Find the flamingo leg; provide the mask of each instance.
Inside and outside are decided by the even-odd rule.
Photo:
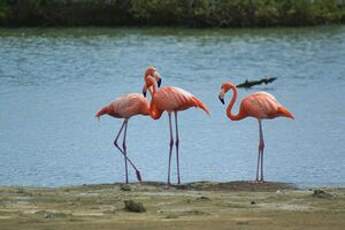
[[[168,174],[168,185],[172,184],[170,182],[170,178],[171,164],[172,150],[174,141],[173,136],[172,126],[171,117],[171,112],[168,113],[169,119],[170,136],[169,151],[169,157]]]
[[[175,142],[176,148],[176,152],[177,168],[177,176],[178,182],[176,183],[180,184],[181,183],[180,176],[179,158],[179,141],[178,124],[177,115],[177,111],[173,112],[175,113],[175,117],[176,133],[176,138]]]
[[[124,150],[121,149],[117,142],[122,132],[124,127],[125,127],[125,121],[124,121],[114,141],[114,143],[115,147],[119,150],[131,165],[136,172],[137,179],[141,182],[142,180],[140,172],[134,164],[127,156],[124,151]]]
[[[263,182],[264,182],[263,169],[263,151],[262,149],[261,156],[261,176],[260,181]]]
[[[263,135],[262,126],[261,120],[259,120],[259,124],[260,136],[260,141],[259,146],[261,154],[261,172],[260,181],[263,182],[264,182],[263,169],[263,159],[264,147],[265,147]]]
[[[255,182],[258,182],[259,180],[259,169],[260,165],[261,151],[259,146],[258,148],[258,152],[257,167],[256,174],[256,178]]]
[[[117,134],[115,139],[114,142],[115,147],[121,152],[123,152],[123,151],[119,146],[117,143],[118,139],[120,136],[125,125],[125,119],[124,122],[123,122],[119,131],[118,134]]]
[[[123,143],[123,150],[124,154],[125,168],[126,184],[128,183],[128,168],[127,153],[126,139],[127,133],[128,120],[126,118],[125,120],[124,134]]]

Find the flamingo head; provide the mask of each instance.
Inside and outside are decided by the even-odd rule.
[[[218,97],[222,104],[225,104],[224,99],[225,94],[232,88],[233,88],[236,86],[230,81],[223,83],[221,86],[220,90],[219,95]]]
[[[161,84],[161,78],[160,74],[154,66],[149,66],[146,70],[145,72],[144,79],[146,82],[146,78],[149,76],[153,76],[156,81],[159,88]]]
[[[146,92],[148,88],[152,93],[153,89],[152,90],[156,83],[159,88],[162,82],[161,77],[159,73],[154,66],[149,66],[146,70],[145,72],[144,79],[143,95],[146,97]]]
[[[145,82],[144,84],[142,94],[143,92],[144,97],[146,97],[146,94],[148,88],[151,93],[153,92],[153,87],[157,87],[157,83],[154,77],[150,75],[147,75],[145,78]]]

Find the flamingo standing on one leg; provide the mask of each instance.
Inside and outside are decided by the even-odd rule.
[[[151,95],[150,111],[150,115],[154,120],[159,119],[164,111],[168,111],[169,121],[170,134],[169,155],[168,178],[168,185],[170,185],[170,170],[172,151],[174,143],[171,116],[172,111],[175,115],[175,121],[176,139],[175,143],[176,147],[177,173],[177,183],[180,184],[181,182],[180,176],[179,159],[179,138],[177,116],[177,112],[185,110],[191,107],[196,107],[200,108],[208,114],[210,114],[205,104],[200,100],[194,96],[190,93],[180,88],[174,87],[169,86],[158,89],[157,84],[154,78],[160,78],[159,72],[153,67],[148,67],[145,72],[145,76],[144,78],[145,82],[143,90],[144,97],[148,88]]]
[[[141,176],[140,172],[131,160],[128,158],[127,153],[126,139],[127,133],[128,121],[132,116],[139,115],[146,115],[144,116],[150,115],[149,107],[149,103],[146,98],[142,95],[137,93],[132,93],[118,98],[106,106],[100,109],[96,114],[97,118],[105,114],[117,118],[123,118],[124,120],[122,125],[114,141],[115,147],[124,155],[125,165],[125,182],[128,183],[128,170],[127,161],[129,162],[136,172],[137,179],[141,182]],[[118,139],[123,130],[124,128],[123,146],[122,150],[117,143]],[[156,79],[159,86],[161,82],[160,79]]]
[[[219,96],[220,101],[224,104],[224,96],[231,88],[233,91],[233,95],[231,100],[226,110],[226,114],[231,120],[235,121],[243,119],[247,117],[253,117],[257,119],[259,124],[259,138],[258,155],[256,177],[256,182],[264,182],[263,169],[263,162],[264,142],[261,119],[272,119],[279,116],[294,119],[293,115],[283,106],[276,100],[274,96],[266,92],[256,92],[247,96],[241,101],[238,115],[233,115],[231,111],[237,98],[237,88],[231,81],[222,84],[220,91]],[[259,168],[261,168],[260,179],[259,178]]]

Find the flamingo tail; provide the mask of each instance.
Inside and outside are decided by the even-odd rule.
[[[285,117],[287,117],[293,119],[294,119],[294,118],[293,114],[288,111],[287,108],[283,107],[279,107],[278,110],[279,114],[280,114]]]
[[[209,115],[210,115],[210,113],[207,107],[202,101],[195,97],[192,98],[192,99],[195,104],[195,106],[203,110]]]

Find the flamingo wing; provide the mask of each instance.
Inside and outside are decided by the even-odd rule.
[[[153,99],[153,103],[156,108],[162,111],[166,111],[170,112],[175,111],[180,111],[185,110],[191,107],[198,107],[202,109],[207,113],[209,113],[207,108],[206,105],[193,95],[189,92],[183,89],[176,87],[162,87],[155,95]]]
[[[149,115],[149,104],[145,97],[143,97],[143,95],[135,93],[130,93],[132,94],[125,95],[117,98],[109,104],[98,111],[96,115],[98,117],[104,114],[107,114],[114,117],[119,118],[128,118],[132,116],[141,114],[142,115]]]
[[[268,118],[273,118],[280,115],[279,112],[279,108],[283,106],[278,102],[274,96],[268,93],[264,92],[257,92],[248,96],[243,99],[240,106],[240,110],[241,112],[245,112],[248,116],[251,116],[260,119]]]
[[[115,111],[122,117],[128,118],[135,115],[149,115],[149,104],[146,98],[141,94],[136,93],[133,93],[126,95],[119,98],[113,104],[114,111]]]

